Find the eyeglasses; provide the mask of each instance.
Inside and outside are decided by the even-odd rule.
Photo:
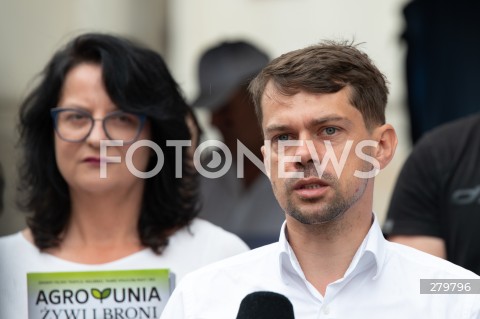
[[[83,110],[57,107],[50,110],[53,119],[55,131],[61,139],[70,142],[80,142],[85,141],[92,131],[94,126],[95,121],[102,121],[103,130],[108,138],[112,140],[121,140],[126,144],[133,143],[138,137],[143,128],[146,119],[146,115],[116,111],[108,114],[102,119],[96,119],[89,113]]]

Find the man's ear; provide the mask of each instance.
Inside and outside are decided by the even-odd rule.
[[[265,171],[268,178],[270,179],[271,173],[270,153],[267,149],[266,147],[270,147],[264,144],[261,148],[261,152],[263,157],[263,162],[265,167]],[[265,142],[267,142],[266,140]]]
[[[375,151],[375,157],[378,161],[380,165],[380,170],[386,167],[392,159],[395,153],[396,148],[398,143],[397,136],[395,130],[392,125],[388,124],[384,124],[374,130],[374,136],[377,142],[378,140],[378,145]]]

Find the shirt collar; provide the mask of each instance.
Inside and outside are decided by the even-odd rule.
[[[380,274],[383,268],[385,259],[386,249],[386,241],[381,230],[378,220],[375,214],[373,212],[374,219],[370,229],[364,241],[365,242],[366,240],[365,251],[371,253],[375,259],[376,270],[375,275],[372,279],[376,279]]]
[[[298,261],[288,241],[286,230],[286,220],[282,225],[280,234],[279,243],[279,270],[280,276],[284,282],[288,282],[288,278],[287,274],[295,276],[300,276],[304,280],[306,280],[305,276],[299,265]]]
[[[383,234],[379,225],[377,217],[373,214],[373,221],[369,231],[355,254],[353,259],[345,274],[344,278],[363,270],[368,267],[371,267],[373,260],[373,265],[376,269],[375,274],[372,278],[374,281],[379,276],[383,268],[385,256],[385,241]],[[300,267],[297,259],[288,241],[286,233],[286,221],[282,224],[279,240],[279,267],[280,275],[284,280],[286,273],[293,273],[305,280],[305,277]]]

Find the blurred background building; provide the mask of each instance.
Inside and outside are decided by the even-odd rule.
[[[18,155],[15,147],[17,140],[16,124],[19,104],[35,82],[35,76],[40,72],[53,52],[73,36],[88,31],[110,32],[132,37],[158,51],[165,57],[173,74],[190,102],[198,92],[197,65],[200,54],[208,47],[221,40],[247,39],[267,50],[271,57],[275,57],[285,52],[315,43],[323,39],[352,40],[363,43],[361,47],[374,61],[389,79],[391,92],[387,112],[387,120],[397,128],[400,144],[394,162],[377,177],[374,209],[382,221],[398,171],[410,149],[409,126],[407,116],[405,81],[405,43],[400,40],[404,25],[402,12],[407,0],[346,0],[338,1],[316,0],[99,0],[0,0],[0,160],[4,170],[6,185],[4,212],[0,217],[0,236],[23,229],[25,216],[15,207],[16,167]],[[207,138],[215,138],[219,135],[208,126],[208,114],[199,113],[200,121],[207,130]]]

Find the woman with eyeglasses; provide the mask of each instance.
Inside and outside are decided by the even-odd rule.
[[[31,289],[40,282],[28,281],[41,273],[64,272],[146,269],[167,269],[176,276],[177,282],[188,272],[214,261],[248,250],[247,246],[236,236],[196,217],[199,205],[197,201],[198,189],[196,175],[188,147],[173,147],[168,141],[190,140],[191,136],[185,119],[191,112],[161,57],[155,52],[120,37],[103,34],[87,34],[78,36],[55,54],[44,70],[39,84],[25,100],[20,111],[20,130],[23,159],[20,170],[22,203],[31,213],[27,221],[28,229],[0,239],[0,318],[28,318],[27,312],[38,311],[40,316],[59,315],[63,309],[74,311],[84,305],[83,301],[115,302],[129,300],[127,292],[136,290],[128,284],[120,290],[105,286],[94,293],[83,287],[87,294],[78,296],[73,292],[65,294],[65,287],[46,286],[43,295]],[[148,290],[139,290],[150,301],[163,298]]]

